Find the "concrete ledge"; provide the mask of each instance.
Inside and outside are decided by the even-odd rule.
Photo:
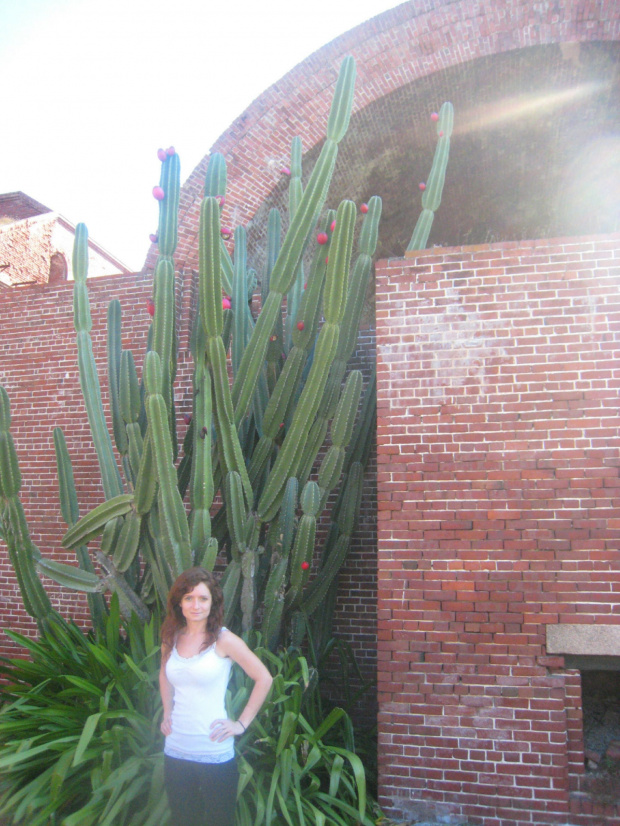
[[[548,654],[563,654],[589,656],[620,656],[620,625],[548,624],[546,628],[546,646]]]

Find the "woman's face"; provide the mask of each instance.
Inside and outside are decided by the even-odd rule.
[[[183,595],[180,604],[181,610],[186,622],[206,622],[210,612],[212,604],[212,597],[208,587],[204,582],[200,582],[192,590]]]

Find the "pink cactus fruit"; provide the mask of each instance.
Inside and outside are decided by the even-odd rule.
[[[153,189],[153,196],[156,200],[160,201],[164,199],[165,195],[164,190],[159,186],[155,186]]]
[[[176,152],[175,148],[172,146],[171,146],[167,148],[166,152],[168,156],[172,156],[177,153]]]
[[[421,182],[420,181],[419,186],[420,191],[424,191],[426,188],[426,184],[423,182]]]
[[[183,419],[186,425],[190,424],[192,420],[192,414],[188,413],[184,413],[186,414],[183,414]]]
[[[444,136],[444,132],[442,131],[439,132],[439,137],[443,137]]]
[[[282,174],[291,176],[290,175],[291,173],[290,168],[289,168],[285,166],[283,167],[282,168]]]
[[[439,120],[439,114],[435,112],[433,112],[430,117],[433,122],[435,122]]]
[[[367,204],[366,203],[362,203],[360,207],[360,212],[363,214],[367,214],[369,209]]]
[[[305,325],[303,321],[299,321],[296,326],[297,328],[297,330],[302,331],[305,329]]]
[[[317,241],[319,245],[323,245],[327,244],[328,240],[328,235],[324,232],[319,232],[317,235]]]
[[[155,305],[152,299],[148,299],[147,301],[146,308],[147,306],[147,311],[151,317],[154,317],[155,311]]]
[[[301,564],[301,569],[304,571],[308,570],[310,566],[308,562],[307,561],[303,561]]]
[[[336,221],[334,220],[333,220],[330,226],[330,231],[333,233],[335,229],[336,225]]]
[[[222,300],[222,305],[223,309],[231,309],[231,302],[229,298],[225,296]]]
[[[150,241],[154,244],[156,244],[158,241],[158,234],[154,233],[151,233],[149,236]]]
[[[167,155],[166,151],[162,148],[158,149],[157,154],[158,159],[162,162],[166,160],[167,159]]]

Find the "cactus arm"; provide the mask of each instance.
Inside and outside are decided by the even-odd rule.
[[[205,553],[211,534],[210,509],[213,501],[214,491],[211,454],[212,400],[210,375],[203,365],[197,365],[195,373],[195,383],[193,424],[192,473],[190,485],[190,497],[192,508],[191,548],[194,556]]]
[[[134,560],[139,547],[142,517],[138,514],[134,512],[130,512],[124,520],[114,552],[112,560],[117,570],[121,573],[127,571]]]
[[[255,586],[254,581],[256,569],[256,551],[248,549],[241,555],[242,586],[240,598],[240,604],[242,612],[242,630],[247,633],[252,627],[255,602]]]
[[[172,459],[172,445],[168,424],[168,417],[164,399],[161,393],[162,379],[160,360],[158,354],[152,351],[146,355],[145,372],[147,396],[146,405],[148,421],[152,436],[151,442],[156,464],[159,487],[159,499],[163,524],[172,552],[169,563],[175,577],[191,566],[190,538],[188,524],[183,504],[176,483],[176,472]]]
[[[232,359],[233,376],[236,375],[246,344],[247,310],[247,292],[246,271],[247,265],[246,234],[244,228],[240,226],[235,229],[235,255],[232,300],[233,304]]]
[[[201,211],[199,246],[200,272],[200,313],[205,332],[207,360],[211,368],[215,401],[215,409],[220,445],[225,464],[224,473],[234,469],[240,476],[242,480],[248,507],[252,506],[253,495],[235,424],[226,363],[226,356],[221,336],[223,328],[221,289],[221,261],[219,241],[219,207],[215,198],[210,197],[203,200]]]
[[[134,491],[136,512],[140,514],[145,514],[149,512],[151,508],[157,492],[157,478],[151,431],[148,428],[144,439],[138,472]]]
[[[107,523],[114,519],[121,517],[132,510],[134,497],[132,494],[123,494],[100,504],[84,516],[65,533],[61,543],[64,548],[70,549],[86,543],[102,533]]]
[[[302,177],[302,145],[300,137],[295,137],[292,142],[291,149],[290,168],[291,174],[289,186],[289,222],[293,218],[303,195]],[[296,321],[299,304],[303,290],[304,276],[303,260],[299,265],[294,281],[287,294],[287,305],[286,338],[285,345],[288,352],[292,344],[292,334]]]
[[[59,484],[59,495],[63,519],[70,528],[79,520],[79,508],[72,466],[62,428],[54,428],[53,434]],[[107,610],[103,596],[99,593],[89,593],[87,598],[92,622],[95,629],[99,631],[103,630],[103,621]],[[78,546],[76,551],[79,567],[84,571],[90,574],[95,574],[94,568],[85,546]]]
[[[341,65],[327,125],[327,138],[337,143],[341,141],[347,131],[352,110],[356,71],[355,61],[352,56],[346,56]]]
[[[435,214],[440,205],[444,186],[450,148],[450,139],[453,129],[454,111],[451,103],[445,102],[441,107],[437,124],[438,141],[431,170],[422,199],[422,211],[418,219],[406,251],[424,249],[427,245]]]
[[[39,571],[64,587],[90,594],[99,594],[105,589],[105,584],[95,573],[90,573],[75,566],[42,557],[37,560],[36,565]]]
[[[153,333],[152,349],[160,356],[162,368],[162,393],[168,410],[172,410],[172,383],[174,375],[175,345],[175,282],[174,263],[171,259],[160,256],[157,262],[154,273],[154,292],[155,312],[152,325]]]
[[[76,228],[73,256],[74,290],[74,322],[77,333],[78,361],[81,388],[101,472],[102,482],[105,497],[109,499],[123,493],[120,474],[114,458],[111,440],[106,425],[97,370],[92,349],[90,330],[92,326],[86,285],[88,258],[88,238],[85,224],[78,224]]]
[[[176,249],[178,237],[178,216],[180,193],[180,160],[178,155],[174,153],[161,163],[160,185],[164,192],[165,196],[159,203],[158,245],[160,256],[165,257],[171,257]]]
[[[50,601],[35,570],[35,562],[41,554],[31,540],[23,509],[18,496],[21,485],[21,475],[19,469],[18,460],[10,430],[11,420],[9,397],[4,387],[0,386],[0,519],[3,537],[7,545],[11,562],[15,572],[26,611],[36,620],[40,629],[45,627],[54,614]]]
[[[228,565],[222,577],[220,582],[223,594],[225,610],[224,613],[224,625],[230,627],[233,621],[236,611],[239,595],[239,589],[241,582],[241,562],[233,559]]]
[[[315,540],[316,526],[316,519],[321,503],[321,497],[319,486],[314,482],[308,482],[304,487],[301,499],[303,515],[299,524],[291,557],[291,564],[290,585],[286,595],[285,605],[288,611],[296,603],[298,595],[305,585],[309,576],[309,567],[312,561]]]
[[[246,548],[245,543],[245,531],[244,529],[246,517],[244,502],[243,489],[241,479],[238,473],[231,471],[226,474],[225,483],[225,492],[226,514],[229,532],[232,543],[232,550],[233,558],[238,560],[244,552]]]
[[[108,304],[108,329],[107,346],[108,368],[108,382],[112,417],[113,433],[117,449],[121,455],[126,454],[128,447],[128,442],[124,424],[121,414],[119,389],[121,356],[121,306],[119,301],[115,299]]]

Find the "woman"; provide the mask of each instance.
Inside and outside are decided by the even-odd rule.
[[[202,568],[196,567],[182,573],[173,585],[168,596],[167,615],[162,628],[162,662],[160,672],[160,686],[163,708],[162,732],[165,736],[165,784],[174,826],[234,826],[238,774],[234,758],[234,738],[245,731],[259,711],[270,689],[272,678],[265,666],[240,638],[222,626],[224,606],[222,592],[213,574]],[[224,703],[226,690],[233,662],[237,663],[255,683],[247,703],[236,721],[227,718]]]

